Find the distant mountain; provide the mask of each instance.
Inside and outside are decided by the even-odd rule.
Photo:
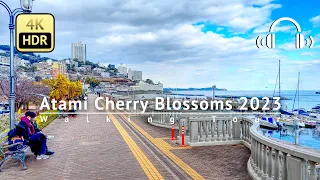
[[[164,88],[164,91],[212,91],[213,89],[212,87],[209,87],[205,88]],[[216,91],[227,91],[227,89],[223,88],[215,88]]]
[[[46,57],[42,57],[33,53],[22,53],[17,51],[15,47],[14,48],[14,54],[18,56],[20,58],[24,60],[30,61],[31,64],[40,62],[45,61],[52,58]],[[0,56],[10,57],[10,46],[8,45],[0,45]],[[52,60],[54,60],[53,58]]]

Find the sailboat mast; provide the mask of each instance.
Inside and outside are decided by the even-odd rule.
[[[300,89],[300,71],[298,74],[298,109],[300,109],[300,91],[299,93]]]
[[[280,69],[280,58],[279,61],[279,97],[281,101],[281,77],[280,74],[281,76]]]

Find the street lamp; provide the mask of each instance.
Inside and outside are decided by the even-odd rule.
[[[34,0],[21,0],[20,3],[23,10],[27,12],[31,12],[32,11],[32,7],[33,3]]]
[[[15,88],[14,90],[15,85],[15,81],[14,58],[14,38],[15,18],[18,13],[26,12],[24,13],[30,13],[32,9],[32,5],[34,0],[20,0],[20,2],[21,8],[17,8],[12,11],[8,5],[4,2],[0,0],[0,5],[1,5],[6,8],[7,12],[8,10],[10,20],[9,20],[10,40],[10,92],[9,97],[10,117],[10,129],[14,128],[15,120]]]

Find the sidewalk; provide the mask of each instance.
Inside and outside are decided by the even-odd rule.
[[[137,161],[122,137],[112,122],[106,123],[106,115],[89,115],[89,124],[85,115],[80,115],[76,118],[70,118],[69,122],[65,122],[64,119],[57,119],[44,129],[44,133],[55,136],[54,140],[48,142],[48,147],[56,152],[47,160],[36,160],[33,154],[29,152],[26,162],[29,170],[23,171],[20,162],[13,160],[8,160],[2,167],[3,172],[0,173],[0,179],[34,179],[38,180],[51,179],[125,179],[129,177],[131,179],[147,179],[147,177],[142,169]],[[95,97],[90,97],[88,104],[89,112],[96,112],[92,101]]]

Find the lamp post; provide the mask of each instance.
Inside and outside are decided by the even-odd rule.
[[[14,38],[15,18],[18,13],[26,12],[24,13],[30,13],[32,9],[32,5],[34,0],[20,0],[20,4],[21,8],[17,8],[12,11],[8,5],[4,2],[0,0],[0,5],[1,5],[6,8],[6,9],[9,14],[9,19],[10,41],[10,91],[9,98],[10,116],[10,129],[14,128],[15,120],[15,81],[14,52]]]

